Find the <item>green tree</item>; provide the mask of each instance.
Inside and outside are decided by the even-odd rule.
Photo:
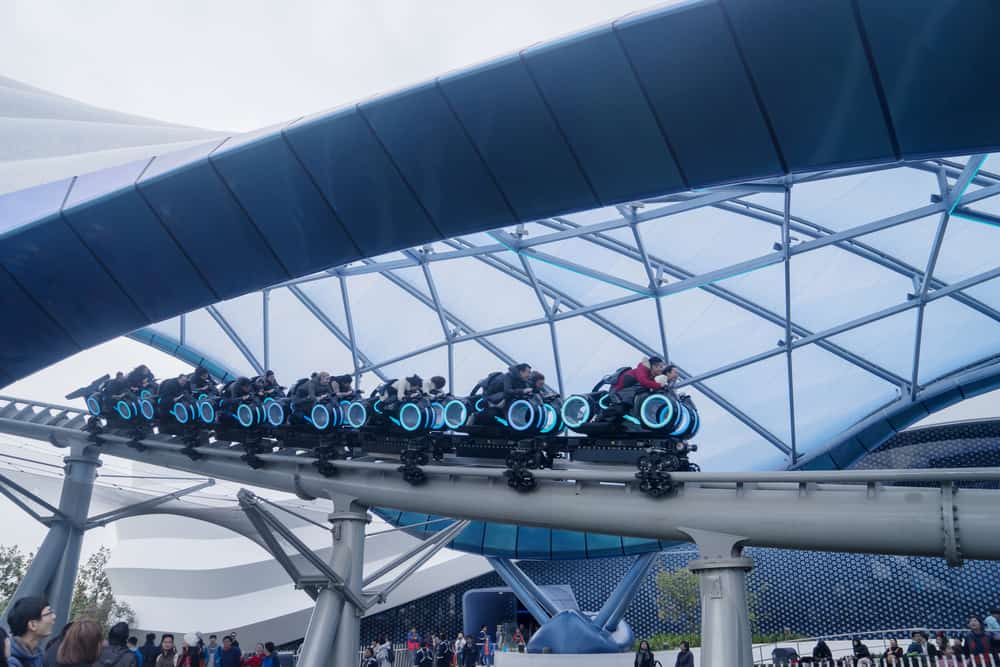
[[[34,554],[24,554],[17,545],[9,546],[0,545],[0,609],[5,609],[13,596],[17,587],[23,578]]]
[[[700,594],[698,577],[688,569],[683,567],[673,571],[660,571],[656,577],[656,599],[659,619],[679,626],[686,632],[693,633],[697,632],[700,624]]]
[[[105,569],[112,552],[103,545],[98,551],[91,555],[78,571],[70,615],[73,620],[83,617],[94,619],[105,628],[119,621],[126,621],[130,626],[135,624],[135,611],[126,603],[117,601],[114,596]]]

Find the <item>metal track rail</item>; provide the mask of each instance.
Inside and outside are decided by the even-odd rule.
[[[675,495],[655,500],[635,491],[631,472],[596,468],[539,471],[537,488],[530,494],[517,493],[500,482],[504,469],[460,466],[423,466],[428,483],[416,488],[402,480],[394,463],[334,461],[335,475],[326,478],[315,470],[312,457],[285,453],[260,454],[265,467],[251,470],[241,459],[241,450],[227,447],[199,447],[199,460],[191,460],[171,438],[134,441],[123,435],[102,434],[95,439],[102,453],[193,473],[299,494],[303,498],[347,496],[369,506],[386,506],[457,518],[669,540],[691,540],[702,531],[732,535],[740,545],[855,552],[942,556],[953,562],[960,558],[1000,559],[1000,533],[995,526],[995,508],[1000,502],[1000,490],[956,489],[955,482],[1000,480],[999,468],[980,469],[722,473],[679,473],[674,476],[680,485]],[[93,435],[78,429],[38,422],[23,400],[13,412],[0,405],[0,432],[48,441],[60,446],[96,443]],[[886,483],[918,483],[932,486],[890,486]]]

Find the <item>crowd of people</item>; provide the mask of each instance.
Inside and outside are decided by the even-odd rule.
[[[498,647],[507,644],[502,625],[497,627],[494,634],[484,624],[477,635],[466,635],[459,631],[454,639],[449,639],[441,632],[422,635],[414,626],[406,635],[404,644],[407,655],[406,664],[415,667],[475,667],[479,665],[491,667]],[[385,637],[371,642],[364,650],[360,667],[391,667],[397,663],[393,642]],[[522,625],[514,630],[509,640],[511,646],[523,652],[527,642],[528,632]]]
[[[182,634],[179,647],[174,634],[164,633],[158,639],[154,633],[145,634],[145,643],[140,646],[137,637],[131,635],[129,625],[123,622],[115,623],[106,634],[94,619],[80,618],[64,625],[58,635],[54,632],[58,619],[45,599],[38,597],[22,597],[13,604],[7,618],[10,629],[10,637],[0,628],[4,646],[0,667],[280,667],[275,645],[271,642],[258,643],[253,652],[243,653],[234,633],[224,636],[220,643],[216,634],[210,635],[206,642],[199,633]]]
[[[905,650],[898,639],[890,639],[888,646],[881,651],[871,649],[859,638],[852,639],[850,654],[836,657],[826,641],[819,640],[809,655],[795,658],[797,664],[811,664],[817,667],[877,667],[887,666],[910,667],[989,667],[1000,666],[1000,608],[993,608],[984,620],[972,615],[968,621],[968,630],[949,638],[945,632],[930,633],[920,630],[912,632]],[[656,660],[648,642],[641,641],[635,656],[634,667],[654,667]],[[676,660],[675,667],[693,667],[693,657],[687,642],[682,642]]]

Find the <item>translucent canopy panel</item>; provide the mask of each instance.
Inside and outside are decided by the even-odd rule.
[[[456,237],[339,266],[188,313],[152,327],[162,337],[172,338],[243,375],[274,368],[285,385],[314,370],[358,374],[362,388],[411,373],[446,376],[455,393],[463,394],[488,373],[524,360],[543,372],[550,387],[565,394],[587,391],[602,375],[653,354],[667,357],[682,370],[681,392],[691,393],[702,415],[699,462],[705,469],[784,467],[816,459],[854,427],[891,406],[919,405],[923,390],[1000,356],[1000,231],[987,207],[1000,201],[1000,175],[985,168],[982,155],[960,158],[808,174],[790,178],[786,209],[785,182],[753,182],[588,211]]]

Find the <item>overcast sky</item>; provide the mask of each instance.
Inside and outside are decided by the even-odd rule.
[[[509,0],[500,3],[482,0],[287,2],[173,0],[166,2],[124,0],[84,3],[42,0],[0,0],[0,75],[101,107],[204,128],[246,131],[385,92],[659,3],[637,0]],[[185,365],[135,342],[118,340],[77,356],[9,387],[2,392],[59,403],[63,395],[106,371],[124,370],[147,360],[161,378],[178,373]],[[17,542],[33,550],[42,530],[3,500],[0,509],[6,519],[4,543]],[[933,422],[999,414],[997,393],[961,405],[932,417]]]
[[[646,0],[435,0],[428,2],[376,0],[300,1],[173,0],[166,2],[127,0],[82,3],[42,0],[0,0],[0,74],[98,106],[193,126],[246,131],[385,92],[599,23],[657,4]]]

